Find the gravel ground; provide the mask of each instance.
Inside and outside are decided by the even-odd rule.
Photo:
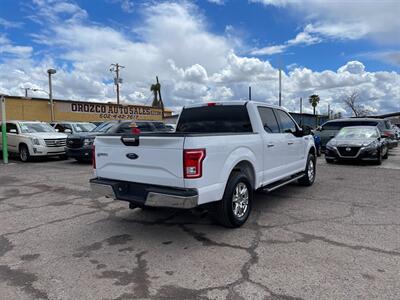
[[[233,230],[216,226],[208,216],[196,212],[165,209],[151,210],[129,210],[126,203],[101,198],[91,199],[88,181],[92,176],[91,166],[69,161],[50,160],[24,164],[13,160],[8,166],[0,165],[0,299],[255,299],[400,299],[400,150],[396,148],[382,166],[342,164],[328,165],[320,158],[316,184],[307,188],[293,184],[269,194],[257,192],[252,216],[244,227]]]

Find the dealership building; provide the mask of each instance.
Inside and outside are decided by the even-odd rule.
[[[53,99],[53,107],[54,121],[94,121],[125,120],[143,120],[162,121],[162,110],[154,107],[141,105],[119,105],[111,103],[80,101],[65,100]],[[14,96],[5,96],[6,116],[7,120],[33,120],[50,122],[52,113],[49,99],[39,98],[30,98]],[[167,117],[172,114],[172,110],[164,109],[164,116]]]

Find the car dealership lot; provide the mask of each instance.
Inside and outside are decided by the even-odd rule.
[[[200,212],[180,211],[168,209],[144,210],[129,210],[126,203],[103,198],[91,199],[88,181],[93,175],[91,167],[71,160],[64,161],[52,160],[24,164],[13,160],[8,166],[0,165],[0,293],[3,299],[105,299],[158,298],[181,299],[203,298],[220,299],[254,299],[295,297],[307,299],[340,298],[361,298],[400,299],[400,284],[398,277],[400,266],[400,184],[400,151],[397,147],[380,167],[367,164],[328,164],[320,157],[316,183],[308,189],[292,184],[270,194],[257,193],[253,212],[248,221],[242,228],[233,230],[218,226]]]

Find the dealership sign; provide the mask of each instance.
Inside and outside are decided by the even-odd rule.
[[[129,120],[133,119],[142,120],[162,120],[162,110],[160,109],[144,106],[127,105],[107,104],[98,103],[82,102],[65,102],[57,101],[56,105],[56,109],[61,112],[69,113],[86,114],[91,114],[94,118],[98,119],[111,120],[122,120],[124,119]]]

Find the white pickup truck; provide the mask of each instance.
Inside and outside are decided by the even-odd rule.
[[[316,150],[312,136],[302,130],[288,113],[283,108],[252,101],[225,102],[209,103],[184,107],[180,115],[175,132],[118,135],[114,134],[96,136],[93,163],[96,177],[90,180],[92,189],[96,196],[104,196],[129,202],[131,208],[149,206],[157,207],[192,208],[206,204],[220,223],[228,227],[238,227],[245,223],[251,211],[254,190],[263,189],[270,191],[294,181],[306,186],[313,185],[316,173]]]

